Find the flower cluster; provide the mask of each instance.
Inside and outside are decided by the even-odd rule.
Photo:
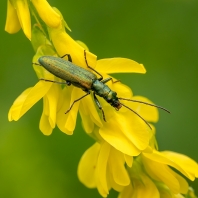
[[[158,110],[154,107],[148,106],[142,103],[134,103],[127,101],[123,101],[123,106],[127,105],[131,109],[144,118],[144,120],[139,117],[128,109],[123,107],[118,112],[113,108],[102,98],[98,98],[104,112],[106,119],[106,123],[103,119],[102,112],[97,108],[92,93],[76,103],[69,112],[65,114],[75,100],[81,97],[85,94],[82,90],[74,86],[63,86],[57,83],[42,81],[38,81],[35,86],[27,89],[15,100],[9,112],[8,117],[9,121],[17,121],[22,116],[38,101],[43,97],[43,112],[41,116],[39,127],[43,134],[50,135],[56,126],[63,132],[71,136],[75,128],[78,111],[80,113],[83,127],[86,133],[97,142],[83,154],[78,167],[78,176],[81,182],[89,188],[97,188],[102,197],[107,197],[111,188],[119,192],[119,198],[142,197],[181,197],[189,192],[188,184],[184,178],[169,167],[172,167],[193,181],[198,175],[198,164],[186,156],[169,151],[159,152],[157,148],[157,142],[155,138],[155,128],[152,123],[158,122]],[[97,56],[90,52],[88,48],[83,42],[73,40],[66,31],[70,29],[58,9],[50,6],[46,0],[8,0],[8,6],[5,30],[10,33],[16,33],[21,28],[26,36],[31,42],[35,52],[33,59],[33,67],[39,79],[44,79],[64,83],[64,80],[57,77],[38,65],[38,58],[45,55],[61,57],[68,53],[72,58],[72,63],[93,72],[87,67],[87,63],[105,78],[110,78],[109,74],[116,73],[139,73],[144,74],[146,71],[143,65],[126,58],[113,58],[97,60]],[[109,88],[115,91],[120,97],[152,104],[147,98],[140,96],[134,96],[130,88],[113,78],[107,84]],[[37,23],[31,29],[31,12]],[[152,130],[144,123],[148,123]],[[86,50],[86,58],[84,53]]]

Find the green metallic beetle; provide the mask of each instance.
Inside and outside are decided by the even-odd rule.
[[[84,51],[85,62],[86,62],[88,68],[95,72],[96,73],[100,76],[99,78],[93,73],[87,70],[72,63],[71,55],[67,54],[60,58],[59,57],[47,56],[41,56],[38,60],[39,64],[35,64],[42,66],[51,73],[59,78],[60,78],[66,81],[67,82],[60,82],[44,79],[39,79],[41,80],[62,84],[67,84],[68,86],[73,85],[80,88],[84,91],[86,92],[86,94],[79,98],[75,100],[65,114],[69,112],[72,108],[75,103],[90,94],[90,91],[93,91],[94,100],[99,109],[102,111],[104,121],[106,121],[105,118],[104,112],[101,105],[96,96],[97,95],[104,98],[107,102],[117,110],[118,110],[123,106],[127,108],[133,112],[138,116],[151,128],[147,121],[143,118],[136,112],[130,108],[119,101],[120,100],[124,100],[141,103],[151,106],[153,106],[164,110],[170,113],[168,110],[162,107],[144,102],[141,101],[122,98],[117,97],[117,93],[111,90],[105,83],[113,79],[109,78],[103,79],[103,76],[91,67],[88,65],[86,57],[86,51]],[[62,58],[66,56],[68,56],[68,60],[65,60]]]

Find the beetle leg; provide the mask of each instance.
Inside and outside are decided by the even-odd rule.
[[[87,67],[92,70],[100,76],[102,77],[98,78],[99,82],[100,81],[103,79],[103,76],[93,68],[87,64],[89,63],[88,62],[86,56],[86,50],[84,50],[84,56]]]
[[[121,81],[119,80],[113,81],[114,80],[110,77],[102,80],[100,81],[105,84],[106,83],[111,80],[112,82],[112,83],[116,83]]]
[[[103,116],[103,120],[106,122],[105,115],[102,107],[100,103],[95,94],[95,92],[93,93],[94,99],[94,100],[96,104],[101,111]]]
[[[32,63],[32,64],[40,66],[43,66],[38,63]]]
[[[122,82],[119,80],[115,80],[114,82],[112,78],[111,81],[112,79],[112,83]]]
[[[68,81],[64,82],[60,82],[46,79],[40,78],[42,79],[38,79],[40,80],[48,82],[51,82],[59,84],[64,84],[71,85],[71,82]]]
[[[71,82],[70,81],[66,81],[66,83],[69,87],[71,84]]]
[[[90,94],[89,90],[86,94],[79,98],[75,100],[74,101],[70,107],[65,113],[66,114],[71,110],[74,104],[83,98]]]
[[[101,82],[105,84],[106,83],[111,80],[113,79],[110,77],[109,78],[103,79]]]
[[[72,62],[72,59],[70,54],[66,54],[60,57],[63,58],[66,56],[68,57],[68,61]]]

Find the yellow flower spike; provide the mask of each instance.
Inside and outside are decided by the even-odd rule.
[[[53,8],[52,8],[46,0],[31,0],[38,13],[41,18],[46,24],[46,25],[50,27],[55,28],[59,26],[61,22],[61,18],[59,14],[55,12]]]
[[[49,34],[53,44],[56,50],[60,57],[66,54],[70,54],[73,63],[77,65],[82,67],[87,68],[84,55],[84,48],[75,41],[66,33],[65,28],[63,22],[59,27],[55,29],[53,28],[48,28]],[[88,51],[86,51],[86,56],[89,66],[94,67],[95,67],[96,63],[96,56]]]
[[[39,127],[42,132],[46,135],[50,135],[52,132],[53,128],[55,128],[56,124],[56,119],[57,107],[59,96],[62,90],[61,89],[59,85],[55,84],[53,84],[51,88],[44,97],[43,100],[43,111],[40,122]]]
[[[10,0],[7,0],[7,14],[5,27],[5,31],[11,34],[13,34],[17,32],[21,29],[21,26],[18,18],[17,13],[14,7],[11,3]]]
[[[47,93],[51,86],[51,82],[47,84],[41,81],[39,81],[35,86],[27,89],[15,100],[9,111],[8,116],[9,121],[13,121],[12,120],[16,121],[21,117],[37,102]]]
[[[109,164],[111,172],[112,173],[113,179],[117,184],[122,186],[126,186],[130,184],[130,179],[124,165],[125,161],[124,159],[124,155],[120,152],[116,150],[112,147],[111,146],[111,150],[109,156]]]
[[[31,22],[29,10],[28,4],[27,0],[11,0],[12,5],[13,5],[17,12],[17,14],[19,21],[24,33],[29,40],[31,40]]]
[[[137,73],[146,73],[146,71],[143,65],[136,62],[130,59],[124,58],[109,58],[107,59],[101,59],[97,61],[97,64],[95,68],[96,70],[101,72],[102,73]]]

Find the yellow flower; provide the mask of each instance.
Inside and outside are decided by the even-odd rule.
[[[54,10],[49,4],[46,0],[31,0],[31,1],[35,8],[39,16],[44,22],[47,26],[54,28],[56,28],[60,25],[61,21],[61,16],[55,11]]]
[[[56,123],[60,130],[68,134],[72,134],[75,127],[78,108],[82,117],[83,125],[85,127],[87,134],[93,132],[95,125],[100,128],[99,132],[103,139],[104,139],[117,149],[126,154],[132,156],[137,155],[147,147],[150,138],[149,129],[142,120],[133,113],[128,110],[123,108],[118,114],[106,101],[99,99],[102,105],[108,120],[106,124],[98,114],[98,110],[94,103],[93,99],[91,95],[76,103],[68,114],[64,114],[73,102],[75,100],[85,94],[82,90],[73,86],[61,88],[61,85],[49,83],[50,82],[39,82],[43,87],[44,91],[37,97],[32,97],[33,94],[37,95],[37,85],[31,92],[31,102],[29,102],[29,98],[26,94],[30,92],[24,92],[12,106],[9,113],[9,120],[17,120],[42,97],[44,98],[44,109],[40,123],[40,129],[45,134],[51,134],[52,130],[55,127]],[[85,49],[82,47],[67,34],[65,30],[65,22],[63,18],[61,18],[62,22],[57,28],[48,27],[49,34],[55,48],[59,55],[70,54],[73,62],[75,64],[88,69],[85,59],[84,52]],[[105,72],[105,67],[107,72],[107,73],[132,72],[144,73],[146,72],[143,65],[129,59],[123,58],[102,59],[96,62],[96,56],[86,50],[86,57],[88,64],[102,74],[105,78],[109,77]],[[38,49],[33,61],[36,62],[40,55],[56,55],[51,46],[52,44],[39,29],[39,26],[34,26],[33,33],[32,42],[34,49]],[[111,81],[107,83],[113,91],[114,90],[122,97],[131,98],[132,94],[130,89],[119,82],[117,84]],[[63,82],[63,80],[57,78],[38,65],[34,65],[34,68],[39,78]],[[148,121],[155,121],[157,120],[156,116],[151,113],[152,111],[156,114],[155,108],[150,108],[152,109],[149,116],[145,115],[146,117],[150,117]],[[109,134],[116,129],[119,129],[114,138]],[[128,104],[132,108],[139,104]],[[46,94],[50,94],[46,99],[44,97]],[[123,146],[122,141],[126,143],[125,147]],[[56,12],[62,17],[56,8]],[[117,124],[114,124],[115,120],[118,120]],[[108,115],[107,111],[113,112]],[[133,125],[131,124],[131,120],[133,120]],[[135,133],[137,129],[139,133]]]
[[[39,17],[36,17],[38,14],[42,20],[49,26],[54,28],[60,25],[61,19],[59,15],[53,9],[48,3],[46,0],[7,0],[7,17],[6,21],[5,30],[6,31],[11,34],[17,32],[22,28],[24,33],[29,40],[31,40],[31,21],[29,7],[34,14],[36,18],[37,20],[38,18]],[[39,22],[38,20],[36,21]]]
[[[145,123],[135,114],[127,109],[123,109],[118,112],[109,109],[111,108],[104,107],[105,112],[107,112],[107,117],[108,121],[102,124],[104,125],[99,128],[99,133],[103,139],[115,148],[125,154],[131,156],[135,156],[139,155],[142,151],[146,149],[149,144],[150,139],[152,135],[151,131]],[[150,121],[156,122],[158,119],[158,113],[157,109],[152,107],[141,104],[129,102],[128,101],[127,105],[136,112],[142,116],[145,120]],[[137,96],[133,96],[132,99],[147,102],[152,104],[152,102],[147,99],[143,97]],[[154,131],[154,126],[153,129]]]
[[[145,170],[147,173],[153,180],[164,183],[167,186],[171,193],[176,194],[180,193],[182,194],[186,194],[188,190],[188,184],[184,178],[179,175],[171,169],[168,167],[170,166],[176,169],[181,173],[191,180],[193,181],[194,179],[198,177],[198,164],[187,156],[177,153],[169,151],[165,151],[161,152],[154,150],[153,149],[153,153],[142,153],[141,156],[142,160]]]
[[[7,11],[7,17],[6,21],[5,30],[6,31],[9,33],[15,33],[19,31],[21,27],[23,29],[24,33],[29,40],[31,40],[31,22],[30,15],[29,11],[28,4],[27,0],[8,0]]]
[[[108,194],[110,189],[112,188],[117,191],[121,191],[124,187],[124,190],[131,182],[125,166],[126,163],[128,167],[131,167],[133,163],[133,156],[139,155],[146,148],[145,152],[152,152],[152,149],[147,148],[152,134],[145,130],[143,130],[143,127],[148,128],[142,120],[131,112],[125,109],[124,112],[115,112],[110,108],[104,107],[105,112],[107,116],[107,120],[111,117],[112,119],[106,122],[103,122],[103,126],[97,129],[95,128],[93,133],[89,133],[89,135],[95,138],[99,143],[96,143],[85,152],[82,157],[79,163],[78,170],[78,175],[79,179],[86,187],[93,188],[97,188],[102,197],[106,197]],[[142,115],[146,120],[155,122],[158,118],[158,113],[156,109],[142,104],[132,103],[128,105]],[[148,99],[138,96],[134,96],[133,99],[139,100],[151,103]],[[144,176],[145,180],[149,180],[148,176]],[[121,90],[126,93],[127,88]],[[119,83],[111,84],[120,86]],[[155,184],[151,184],[152,187]]]
[[[191,187],[189,187],[188,192],[186,197],[189,198],[197,198],[197,196],[196,196],[193,188]]]
[[[128,186],[130,183],[130,179],[127,172],[125,168],[125,161],[131,167],[133,158],[129,156],[123,154],[114,148],[104,141],[102,144],[96,143],[85,152],[82,157],[79,163],[78,170],[78,175],[79,179],[86,187],[91,188],[97,188],[102,197],[107,197],[108,194],[110,189],[113,188],[118,191],[124,186]]]
[[[144,153],[144,152],[133,161],[133,166],[130,168],[128,168],[128,173],[130,177],[130,184],[122,189],[118,197],[119,198],[132,198],[130,197],[139,198],[143,197],[148,198],[184,198],[183,193],[187,197],[192,196],[190,197],[195,197],[194,193],[188,186],[188,184],[185,179],[170,168],[168,167],[170,166],[176,169],[190,179],[193,180],[198,176],[198,164],[188,157],[181,154],[176,153],[168,151],[160,152],[153,150],[153,152]]]

